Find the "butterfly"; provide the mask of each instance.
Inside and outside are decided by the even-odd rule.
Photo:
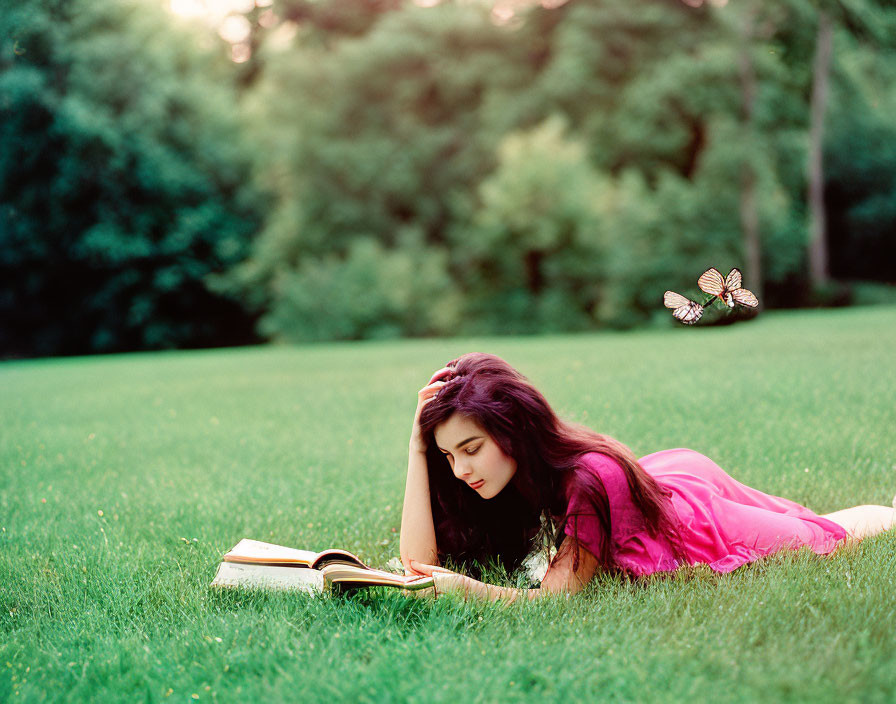
[[[742,274],[736,267],[730,271],[727,277],[723,278],[720,272],[714,268],[710,268],[701,275],[698,280],[698,285],[702,291],[718,298],[729,308],[734,308],[735,303],[751,307],[758,307],[758,300],[752,292],[742,287]]]
[[[685,324],[694,324],[701,318],[704,312],[704,307],[678,293],[668,290],[664,293],[663,302],[667,308],[673,309],[673,317]]]

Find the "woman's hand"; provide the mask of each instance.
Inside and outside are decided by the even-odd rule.
[[[438,566],[421,563],[410,559],[410,566],[414,573],[432,577],[435,596],[450,593],[457,593],[467,598],[471,596],[485,596],[485,594],[479,594],[480,588],[487,586],[471,578]]]
[[[423,407],[435,397],[439,390],[447,382],[442,379],[454,371],[451,367],[444,367],[433,374],[428,384],[418,392],[418,402],[412,428],[409,449],[412,452],[425,453],[427,448],[420,430],[420,417]]]
[[[410,568],[417,574],[433,577],[433,587],[432,592],[436,596],[449,593],[459,594],[468,600],[475,599],[486,601],[501,601],[507,604],[512,603],[519,598],[531,600],[541,595],[541,590],[537,589],[526,590],[503,587],[488,584],[437,566],[421,563],[410,559]],[[424,591],[429,593],[428,589]]]

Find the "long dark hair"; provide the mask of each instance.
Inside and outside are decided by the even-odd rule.
[[[581,455],[591,452],[603,453],[618,462],[624,471],[633,500],[643,516],[645,529],[652,535],[664,534],[679,554],[676,526],[668,499],[669,493],[645,472],[630,449],[618,441],[585,427],[559,419],[541,393],[508,363],[493,354],[469,353],[447,364],[454,370],[435,398],[422,409],[419,423],[428,448],[426,453],[432,510],[439,556],[475,569],[475,563],[486,564],[496,559],[509,573],[518,568],[533,548],[536,536],[544,536],[543,523],[554,524],[556,542],[562,537],[570,496],[583,496],[589,506],[589,514],[596,515],[604,530],[603,550],[597,557],[606,568],[616,568],[612,555],[610,511],[606,491],[598,476],[582,467]],[[435,444],[434,429],[457,413],[478,423],[505,453],[517,462],[517,470],[510,484],[495,497],[487,501],[456,479],[446,458]],[[578,548],[573,567],[578,570]],[[573,535],[578,546],[577,527]]]

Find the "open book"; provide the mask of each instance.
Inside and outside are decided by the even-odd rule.
[[[338,588],[354,588],[370,586],[391,586],[413,591],[432,587],[433,581],[431,577],[411,575],[405,576],[371,568],[353,554],[343,550],[328,550],[317,553],[247,539],[243,539],[225,555],[210,586],[282,589],[297,589],[310,593],[317,594]]]

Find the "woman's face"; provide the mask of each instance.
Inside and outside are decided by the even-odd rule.
[[[490,499],[500,493],[513,477],[517,468],[517,463],[513,458],[505,454],[497,444],[476,421],[454,413],[449,419],[435,428],[434,433],[436,443],[440,451],[445,454],[455,476],[466,483],[483,498]]]

